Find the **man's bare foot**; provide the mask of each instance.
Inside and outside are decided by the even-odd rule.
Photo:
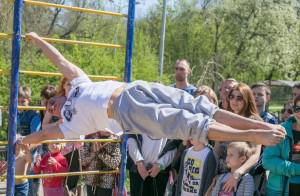
[[[253,130],[253,142],[257,144],[262,144],[266,146],[270,146],[275,145],[281,142],[285,137],[285,131],[283,128],[284,132],[281,130],[262,130],[256,129],[258,130]]]

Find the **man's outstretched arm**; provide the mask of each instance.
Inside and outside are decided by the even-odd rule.
[[[35,33],[34,34],[33,32],[26,35],[26,38],[30,40],[33,44],[41,49],[45,55],[52,63],[58,67],[60,71],[67,79],[71,80],[85,73],[78,67],[69,61],[53,46],[47,42],[45,41]]]
[[[22,141],[23,144],[38,144],[42,141],[46,140],[59,139],[63,139],[64,137],[63,133],[62,133],[57,125],[54,127],[52,127],[46,130],[39,131],[26,136],[26,137],[23,138]]]
[[[217,122],[215,122],[211,124],[210,123],[208,133],[208,137],[210,140],[223,141],[247,141],[252,142],[258,144],[262,144],[268,146],[277,144],[286,136],[282,132],[275,129],[269,130],[259,129],[255,129],[241,130],[233,128]]]

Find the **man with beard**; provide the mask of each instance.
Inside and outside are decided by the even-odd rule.
[[[190,63],[185,59],[179,59],[176,61],[175,68],[175,78],[176,82],[172,86],[176,88],[181,89],[185,91],[194,96],[196,89],[197,88],[193,85],[189,84],[188,79],[189,76],[191,75],[192,71],[190,67]]]

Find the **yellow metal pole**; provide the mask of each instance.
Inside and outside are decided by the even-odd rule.
[[[25,4],[38,6],[45,7],[50,7],[61,8],[70,10],[74,11],[90,13],[101,15],[106,15],[122,17],[127,17],[127,14],[118,13],[106,11],[103,11],[91,9],[78,7],[64,5],[58,4],[49,3],[36,1],[28,0],[24,0]]]
[[[75,44],[81,45],[85,45],[98,47],[113,48],[124,48],[124,46],[116,44],[111,44],[95,42],[80,41],[76,40],[72,40],[60,39],[52,38],[40,37],[44,40],[48,42],[55,43]],[[10,34],[0,33],[0,38],[7,39],[11,38],[13,36]],[[26,41],[26,36],[22,35],[22,38],[25,38]]]
[[[0,141],[0,145],[3,146],[3,145],[7,145],[9,143],[6,141]]]
[[[117,143],[122,141],[118,139],[71,139],[67,140],[61,139],[57,139],[59,140],[45,140],[38,143],[41,144],[45,144],[62,143],[79,142],[84,142],[88,143],[99,142],[105,143],[110,142]],[[0,141],[0,145],[7,145],[7,141]]]
[[[61,73],[51,72],[32,71],[30,71],[20,70],[20,73],[33,76],[38,76],[51,77],[55,77],[57,76],[62,77],[63,75]],[[108,76],[92,75],[88,75],[89,78],[93,80],[120,80],[120,78],[116,76]],[[0,69],[0,74],[9,74],[9,71]]]
[[[116,143],[120,142],[120,140],[114,139],[69,139],[67,140],[59,139],[57,140],[46,140],[39,143],[41,143],[45,144],[62,143],[79,142],[85,142],[89,143],[98,142],[112,142]]]
[[[71,44],[86,45],[99,47],[114,48],[124,48],[124,46],[115,44],[98,43],[96,42],[88,42],[84,41],[70,40],[60,39],[50,38],[40,37],[44,40],[51,43],[60,43]]]
[[[87,175],[104,174],[112,174],[117,173],[119,172],[118,168],[117,170],[105,171],[88,171],[78,172],[54,173],[46,174],[28,175],[17,175],[16,174],[15,179],[28,179],[45,178],[54,177],[58,177],[62,176],[63,177],[70,176]]]
[[[40,110],[38,111],[42,110],[46,110],[46,107],[40,106],[18,106],[18,110]],[[9,108],[6,106],[0,106],[0,109],[6,110]]]

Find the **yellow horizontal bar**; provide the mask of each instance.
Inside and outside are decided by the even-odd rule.
[[[11,35],[9,34],[4,33],[0,33],[0,41],[2,37],[2,39],[10,39],[11,37]]]
[[[110,142],[117,143],[122,141],[118,139],[70,139],[66,140],[62,139],[57,139],[59,140],[46,140],[39,143],[41,144],[62,143],[79,142],[93,143],[94,142]],[[0,145],[6,145],[9,143],[6,141],[0,141]]]
[[[41,111],[42,110],[46,110],[46,108],[42,106],[18,106],[18,108],[17,106],[18,110],[37,110]],[[8,110],[8,106],[0,106],[0,109],[7,110]]]
[[[60,39],[52,38],[40,37],[44,40],[48,42],[55,43],[75,44],[81,45],[85,45],[98,47],[115,48],[124,48],[124,46],[116,44],[111,44],[95,42],[80,41],[76,40],[72,40]],[[11,38],[12,36],[12,34],[10,34],[0,33],[0,38],[7,39]],[[26,39],[26,36],[22,35],[21,37]]]
[[[97,142],[112,142],[117,143],[121,141],[122,140],[114,139],[69,139],[67,140],[60,139],[56,140],[46,140],[39,143],[41,143],[45,144],[58,143],[62,143],[77,142],[86,142],[90,143]]]
[[[52,38],[48,38],[42,37],[42,39],[48,42],[55,43],[63,43],[70,44],[87,45],[99,47],[114,48],[124,48],[124,46],[115,44],[108,44],[104,43],[90,42],[82,41],[72,40],[58,39]]]
[[[111,12],[107,11],[103,11],[91,9],[78,7],[64,5],[58,4],[49,3],[36,1],[26,0],[24,0],[25,4],[32,5],[34,5],[44,7],[50,7],[61,8],[70,10],[74,11],[83,12],[91,13],[101,15],[106,15],[122,17],[127,17],[127,15],[126,14]]]
[[[46,110],[46,107],[42,106],[18,106],[18,108],[17,106],[18,110]]]
[[[64,176],[62,177],[70,176],[87,175],[104,174],[112,174],[119,173],[119,172],[118,168],[117,170],[103,171],[90,171],[74,172],[56,173],[46,174],[28,175],[17,175],[16,174],[15,179],[29,179],[44,178],[55,177]]]
[[[58,76],[62,77],[63,75],[61,73],[51,72],[32,71],[30,71],[20,70],[19,72],[23,74],[34,76],[42,76],[46,77],[53,76],[53,77]],[[106,76],[92,75],[88,75],[89,78],[93,80],[120,80],[120,78],[116,76]],[[9,74],[9,71],[0,69],[0,74]]]

